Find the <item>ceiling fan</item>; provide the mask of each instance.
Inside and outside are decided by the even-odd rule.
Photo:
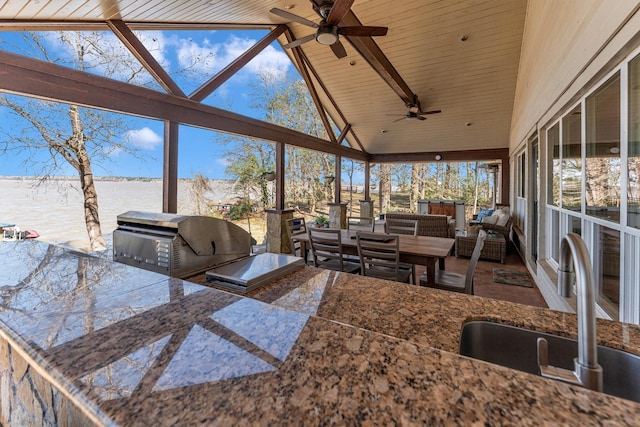
[[[355,0],[336,0],[331,4],[325,4],[319,7],[318,11],[322,19],[319,24],[281,9],[275,8],[271,9],[270,12],[281,17],[285,18],[316,29],[316,33],[301,38],[291,42],[283,46],[285,48],[292,48],[301,45],[314,39],[321,44],[330,46],[336,57],[341,58],[347,56],[345,48],[339,40],[339,35],[362,37],[383,36],[387,34],[387,27],[364,26],[346,26],[340,27],[338,25],[349,11]]]
[[[432,110],[423,112],[418,104],[408,104],[407,106],[409,109],[406,114],[402,117],[394,121],[394,123],[403,120],[418,120],[422,121],[427,120],[427,117],[423,117],[427,115],[437,114],[443,112],[440,110]]]

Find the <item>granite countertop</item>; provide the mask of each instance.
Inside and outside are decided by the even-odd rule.
[[[485,319],[571,336],[576,330],[575,316],[548,310],[305,267],[244,297],[196,283],[176,279],[40,243],[26,241],[0,243],[0,335],[18,348],[47,379],[72,399],[98,425],[199,425],[436,424],[532,425],[549,424],[597,425],[640,424],[640,404],[456,355],[461,325],[472,319]],[[640,328],[615,322],[599,321],[599,342],[640,355]],[[202,275],[189,279],[201,283]]]

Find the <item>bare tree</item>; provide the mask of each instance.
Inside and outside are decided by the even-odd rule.
[[[191,195],[196,215],[204,215],[206,212],[206,200],[205,196],[208,191],[211,191],[211,186],[210,182],[206,177],[199,173],[197,173],[192,180],[191,187]]]
[[[33,153],[49,153],[49,158],[37,165],[34,160],[25,165],[29,171],[36,167],[41,182],[46,182],[48,178],[64,170],[65,163],[71,166],[77,174],[84,199],[83,206],[87,232],[92,250],[100,250],[106,247],[100,224],[97,193],[95,188],[93,163],[109,160],[110,154],[123,151],[130,153],[136,152],[120,135],[127,129],[123,120],[117,114],[63,104],[6,95],[0,97],[0,106],[8,108],[16,128],[0,140],[0,152],[15,151]],[[87,71],[99,72],[109,76],[117,75],[122,80],[141,83],[144,69],[122,45],[116,42],[113,34],[96,32],[62,32],[58,33],[23,33],[24,41],[20,46],[30,56]]]
[[[412,212],[417,212],[417,208],[420,190],[420,173],[422,164],[417,163],[413,163],[411,169],[410,194],[410,208]]]
[[[386,212],[390,209],[391,205],[391,176],[392,168],[391,164],[384,163],[380,165],[379,170],[379,192],[380,212]]]

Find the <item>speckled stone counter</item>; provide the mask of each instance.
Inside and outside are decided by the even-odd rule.
[[[0,338],[8,344],[0,348],[5,353],[16,351],[37,375],[53,386],[52,408],[58,395],[81,413],[77,418],[99,425],[391,425],[639,425],[640,405],[627,401],[456,355],[461,325],[469,319],[487,319],[570,336],[575,334],[575,317],[551,311],[306,267],[245,297],[35,242],[0,243]],[[599,322],[600,342],[640,354],[640,329],[615,322]],[[7,370],[16,377],[16,362],[2,364],[2,383],[6,386]],[[3,424],[10,418],[4,395],[1,407]],[[61,418],[45,417],[43,423],[56,424]],[[40,384],[31,390],[36,394],[43,388]],[[202,276],[189,279],[198,282]]]

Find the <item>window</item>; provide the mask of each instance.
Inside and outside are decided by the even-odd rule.
[[[561,143],[562,153],[562,186],[561,190],[562,196],[562,208],[577,211],[581,210],[582,165],[581,144],[581,106],[579,105],[562,118],[562,139]]]
[[[619,223],[621,165],[620,160],[620,77],[618,73],[586,99],[586,129],[585,202],[588,215]]]
[[[552,162],[549,170],[550,174],[548,182],[552,184],[548,187],[549,191],[548,198],[549,203],[559,207],[560,201],[560,175],[561,171],[560,154],[560,137],[559,130],[560,126],[557,122],[548,132],[547,136],[549,151],[549,157]]]
[[[523,198],[525,197],[525,193],[526,183],[525,179],[526,163],[526,159],[525,152],[522,152],[517,158],[517,176],[516,174],[517,180],[517,196]]]
[[[618,318],[619,303],[620,295],[620,232],[607,227],[594,224],[595,238],[593,252],[593,256],[594,260],[593,265],[598,294],[598,304],[614,319]]]
[[[627,211],[627,224],[632,227],[636,228],[640,228],[640,56],[638,56],[629,63],[628,115],[629,136],[628,149],[628,158]]]

